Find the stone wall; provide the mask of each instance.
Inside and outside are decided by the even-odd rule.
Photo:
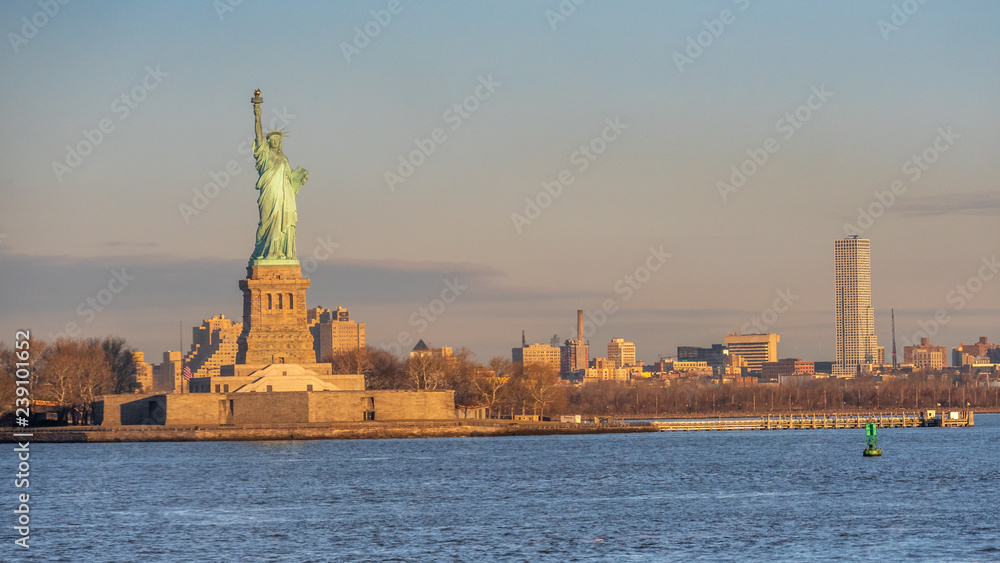
[[[365,390],[365,380],[363,374],[331,374],[317,376],[322,380],[342,390],[361,391]]]
[[[456,419],[455,412],[454,391],[450,390],[434,391],[406,391],[387,390],[383,391],[367,391],[374,399],[375,414],[376,420],[433,420]]]
[[[360,422],[364,420],[363,407],[370,394],[362,391],[349,391],[345,392],[317,392],[309,393],[308,414],[309,422]]]
[[[166,404],[166,421],[162,424],[171,425],[190,425],[219,424],[220,408],[220,396],[209,394],[187,394],[165,394]]]
[[[353,392],[329,392],[309,393],[309,422],[358,422],[365,421],[365,411],[374,410],[374,421],[429,420],[455,419],[454,391],[400,391],[394,390]]]
[[[308,422],[309,406],[308,392],[276,392],[274,393],[233,393],[228,395],[228,400],[232,400],[233,408],[232,419],[227,422],[235,424],[303,423]],[[226,398],[227,396],[214,395],[218,397]]]
[[[166,416],[166,395],[123,395],[108,395],[93,403],[94,423],[103,426],[139,425],[144,424],[164,424]]]
[[[94,403],[95,422],[102,426],[153,425],[193,426],[226,424],[245,425],[379,421],[449,420],[456,419],[453,391],[340,391],[248,393],[207,393],[152,395],[109,395]]]

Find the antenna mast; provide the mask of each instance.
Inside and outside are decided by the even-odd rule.
[[[892,363],[894,374],[897,369],[897,362],[896,343],[895,339],[894,318],[894,309],[891,309],[892,321]]]

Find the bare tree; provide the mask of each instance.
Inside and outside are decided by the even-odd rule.
[[[80,422],[87,424],[91,423],[92,415],[92,405],[100,396],[116,392],[118,382],[112,367],[109,363],[105,354],[105,350],[98,341],[94,340],[83,350],[77,366],[77,403],[74,408],[80,415]]]
[[[512,361],[500,356],[491,359],[488,364],[488,369],[477,370],[477,374],[473,381],[476,389],[489,410],[490,417],[494,417],[497,405],[502,398],[501,391],[509,382],[513,372],[513,365]]]
[[[13,411],[15,407],[16,389],[16,360],[15,351],[7,347],[4,342],[0,342],[0,415],[4,415],[9,412]]]
[[[441,358],[444,371],[444,387],[455,391],[455,401],[457,405],[469,406],[479,406],[480,396],[475,384],[476,377],[482,367],[474,361],[474,356],[471,351],[463,347],[451,356]]]
[[[433,357],[429,354],[419,354],[410,357],[406,364],[406,372],[410,388],[421,390],[433,390],[438,388],[443,383],[446,370],[443,359]]]
[[[539,364],[529,364],[523,367],[523,383],[533,404],[533,414],[543,417],[546,407],[551,405],[557,397],[561,386],[561,380],[556,370],[550,366],[546,366]]]
[[[332,363],[334,371],[338,373],[362,373],[365,377],[365,389],[402,389],[409,388],[408,379],[398,358],[389,351],[375,347],[365,347],[354,350],[336,352],[325,357],[322,361]]]
[[[114,388],[114,378],[103,349],[98,341],[59,339],[56,344],[47,348],[40,366],[37,370],[38,382],[38,391],[37,398],[55,402],[60,409],[60,419],[76,423],[89,419],[92,401],[101,395],[111,393]]]
[[[322,361],[331,363],[335,373],[348,374],[367,374],[371,372],[372,366],[371,358],[369,356],[368,349],[359,347],[355,349],[345,350],[338,351],[326,356]]]
[[[370,374],[366,372],[366,387],[372,389],[407,389],[407,379],[403,365],[399,359],[390,351],[379,348],[370,348],[366,348],[371,364]]]
[[[110,367],[113,378],[113,388],[111,392],[115,394],[132,393],[139,387],[136,377],[137,367],[134,357],[134,350],[126,343],[125,339],[120,337],[108,336],[100,344],[104,352],[106,361]]]

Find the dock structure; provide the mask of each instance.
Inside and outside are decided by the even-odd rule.
[[[751,419],[713,419],[656,421],[652,423],[658,430],[667,432],[686,431],[760,430],[863,428],[870,422],[880,428],[937,427],[968,427],[974,425],[974,413],[970,411],[956,411],[941,413],[930,410],[921,412],[912,412],[852,414],[814,414],[766,415]]]

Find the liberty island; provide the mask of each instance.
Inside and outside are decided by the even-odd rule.
[[[190,370],[176,393],[104,395],[94,406],[95,422],[103,426],[143,426],[342,423],[405,420],[455,420],[454,390],[366,390],[364,374],[359,370],[337,373],[331,363],[320,361],[307,320],[306,293],[311,282],[303,277],[296,250],[297,195],[310,176],[303,167],[292,168],[281,146],[286,133],[277,129],[264,133],[261,122],[261,92],[257,88],[251,101],[255,120],[254,161],[259,176],[254,186],[258,193],[258,220],[254,249],[247,264],[247,277],[238,281],[243,295],[243,327],[236,341],[235,362],[220,366],[215,374],[192,378]]]

